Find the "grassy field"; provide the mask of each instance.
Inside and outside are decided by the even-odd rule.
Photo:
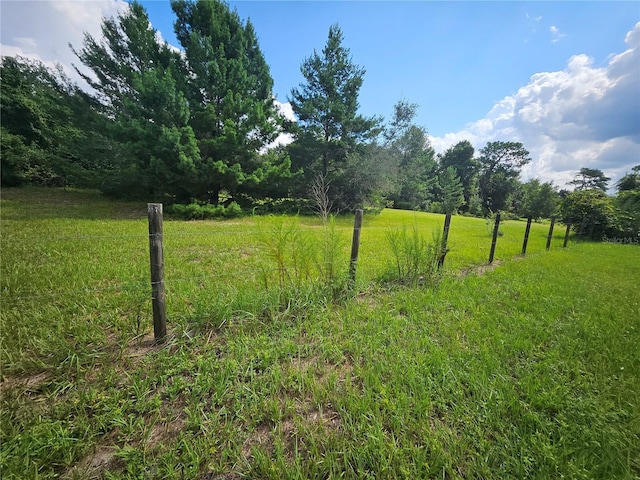
[[[487,268],[491,226],[484,220],[454,216],[444,272],[436,279],[410,287],[388,282],[395,267],[388,232],[415,229],[429,239],[442,229],[443,215],[386,210],[379,215],[365,215],[356,286],[344,289],[353,217],[339,218],[327,229],[314,217],[253,217],[221,222],[165,220],[165,269],[170,339],[159,347],[152,343],[146,205],[112,202],[89,192],[4,189],[0,206],[1,368],[0,477],[5,478],[451,478],[636,478],[640,477],[640,295],[640,251],[637,246],[570,242],[568,249],[561,249],[564,229],[558,225],[550,252],[544,250],[549,225],[533,224],[527,257],[519,257],[525,222],[504,222],[493,268]]]

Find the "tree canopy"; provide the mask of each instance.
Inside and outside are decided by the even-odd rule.
[[[611,179],[605,176],[603,172],[599,169],[584,167],[575,175],[575,179],[567,183],[574,186],[576,190],[592,189],[596,188],[606,192],[608,188],[608,183]]]
[[[233,195],[246,192],[246,186],[264,179],[256,177],[260,167],[259,152],[280,134],[281,119],[276,111],[272,91],[273,83],[268,66],[260,49],[253,25],[248,21],[243,23],[236,11],[231,11],[227,4],[218,0],[193,2],[185,0],[175,0],[170,4],[177,17],[175,28],[176,35],[184,50],[183,75],[182,80],[185,84],[185,95],[191,110],[190,126],[194,131],[200,153],[200,168],[196,196],[210,199],[214,203],[218,203],[220,191],[224,189]]]
[[[254,27],[221,1],[172,0],[178,49],[163,42],[151,26],[146,10],[134,0],[121,15],[103,20],[101,37],[85,36],[82,46],[72,47],[80,63],[77,70],[91,88],[85,92],[57,70],[23,58],[3,57],[0,69],[1,108],[2,186],[36,185],[92,187],[114,196],[130,196],[169,203],[232,204],[269,210],[269,205],[308,205],[318,191],[326,192],[326,204],[342,211],[358,208],[392,206],[396,208],[481,215],[502,211],[518,216],[542,218],[560,213],[566,221],[591,223],[594,235],[615,231],[630,234],[640,231],[640,165],[616,182],[617,196],[606,195],[609,179],[600,169],[582,167],[572,182],[575,192],[557,192],[555,185],[534,178],[522,183],[519,176],[532,157],[521,142],[491,141],[476,153],[472,143],[464,139],[436,156],[425,127],[414,123],[418,106],[405,98],[396,103],[386,124],[381,117],[361,115],[358,101],[366,70],[354,62],[339,25],[330,26],[325,46],[302,61],[300,68],[304,81],[291,90],[289,100],[297,120],[288,123],[279,113],[273,94],[273,82]],[[284,131],[292,134],[293,142],[286,146],[273,142]]]
[[[349,49],[343,46],[344,36],[339,26],[335,24],[330,27],[327,42],[320,55],[317,51],[302,62],[300,69],[305,81],[291,91],[289,100],[297,119],[295,134],[296,141],[291,151],[294,168],[301,167],[305,172],[305,179],[308,183],[313,177],[320,176],[332,183],[331,194],[337,198],[344,197],[343,206],[347,208],[353,208],[354,195],[344,190],[338,191],[338,183],[344,187],[351,182],[344,176],[354,172],[349,167],[349,157],[363,154],[362,147],[373,140],[379,132],[378,125],[380,120],[374,117],[368,118],[358,114],[358,95],[363,82],[365,70],[353,63]]]
[[[511,197],[517,189],[517,183],[522,167],[531,161],[529,153],[520,142],[511,142],[498,141],[489,143],[480,151],[479,164],[479,181],[480,193],[485,211],[494,212],[507,208]]]
[[[50,69],[41,63],[23,57],[3,57],[0,66],[0,92],[2,119],[0,139],[2,143],[1,177],[3,186],[19,186],[25,184],[34,184],[48,186],[61,186],[77,183],[94,186],[97,178],[98,161],[93,159],[93,148],[100,144],[100,134],[92,135],[87,126],[96,119],[91,101],[87,95],[69,81],[60,69]]]
[[[252,25],[241,21],[238,15],[218,0],[193,2],[182,0],[171,2],[176,16],[175,28],[183,53],[158,40],[157,32],[151,28],[147,13],[140,4],[133,2],[128,10],[116,18],[104,19],[101,40],[87,35],[82,48],[75,53],[92,75],[77,69],[95,91],[107,124],[110,137],[119,153],[112,177],[105,189],[115,194],[125,194],[132,191],[153,197],[180,200],[200,199],[217,203],[223,189],[233,198],[255,191],[255,186],[278,172],[289,175],[288,160],[271,156],[262,158],[260,151],[275,139],[282,123],[273,102],[271,77]]]
[[[413,124],[418,106],[405,100],[395,103],[393,116],[383,134],[389,167],[388,175],[393,177],[394,183],[392,190],[389,195],[390,200],[399,208],[427,210],[434,198],[438,184],[437,173],[437,164],[435,160],[435,153],[428,139],[426,128]]]
[[[441,172],[450,167],[454,169],[457,176],[463,188],[464,202],[462,206],[465,212],[478,216],[481,212],[481,201],[479,196],[478,175],[479,164],[474,158],[474,148],[468,140],[463,140],[454,145],[438,156]]]

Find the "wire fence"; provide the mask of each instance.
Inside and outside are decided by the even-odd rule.
[[[301,225],[257,224],[248,228],[244,225],[210,224],[207,231],[181,231],[183,222],[166,222],[163,234],[166,263],[166,275],[163,281],[170,291],[180,289],[182,284],[203,283],[212,288],[223,288],[230,285],[236,288],[256,288],[256,284],[268,284],[282,272],[283,268],[294,270],[292,251],[280,252],[284,259],[276,259],[278,252],[273,251],[281,237],[298,238],[302,235],[309,235],[317,240],[328,230],[321,224]],[[91,248],[79,249],[78,262],[91,262],[92,256],[97,263],[111,262],[114,266],[113,273],[101,272],[102,268],[96,268],[96,282],[79,285],[65,275],[52,276],[49,283],[35,275],[33,285],[19,282],[20,272],[11,272],[11,265],[21,263],[22,259],[4,260],[2,287],[2,303],[4,307],[14,307],[47,300],[111,293],[150,293],[154,285],[149,278],[148,241],[154,234],[141,233],[60,235],[32,236],[26,239],[17,234],[16,239],[25,244],[23,248],[37,251],[39,247],[45,246],[48,267],[40,267],[50,272],[56,269],[55,256],[60,257],[60,263],[69,262],[68,253],[64,244],[57,250],[53,245],[77,242],[100,249],[112,249],[115,257],[126,251],[121,257],[108,259],[108,255],[91,252]],[[476,223],[475,230],[458,229],[455,220],[449,231],[447,264],[456,269],[487,262],[493,239],[489,235],[492,225],[486,220],[484,228]],[[357,265],[359,277],[365,282],[372,281],[381,274],[390,261],[390,253],[384,239],[391,229],[410,228],[415,222],[400,223],[391,227],[364,224],[359,258]],[[342,241],[334,267],[345,273],[351,264],[348,254],[348,240],[353,228],[343,225],[332,227],[332,233]],[[518,255],[524,226],[519,222],[509,226],[510,244],[501,251],[503,237],[497,237],[498,259]],[[548,235],[543,236],[538,228],[528,241],[540,244]],[[420,228],[421,232],[427,236],[438,230],[431,224]],[[4,231],[3,243],[11,242],[13,232]],[[48,288],[47,283],[68,285],[68,288]],[[522,230],[516,242],[516,230]],[[436,227],[441,228],[444,220]]]

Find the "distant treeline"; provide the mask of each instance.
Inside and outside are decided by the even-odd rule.
[[[619,182],[616,198],[605,195],[609,179],[599,170],[583,168],[575,178],[576,192],[560,191],[550,182],[520,181],[521,168],[532,160],[522,143],[509,141],[490,142],[477,153],[469,141],[462,141],[437,156],[428,140],[426,128],[414,123],[418,106],[404,99],[398,101],[388,122],[379,116],[365,117],[358,113],[358,97],[366,70],[354,63],[338,25],[331,25],[325,47],[302,61],[303,83],[292,89],[288,99],[297,118],[294,123],[284,118],[273,99],[273,82],[251,21],[244,21],[222,1],[171,1],[175,19],[174,28],[181,50],[160,41],[142,5],[132,2],[127,12],[103,21],[101,39],[86,35],[82,47],[71,46],[83,67],[76,70],[91,88],[84,91],[58,70],[20,57],[3,57],[1,67],[1,96],[2,186],[39,185],[96,188],[108,195],[185,205],[218,205],[270,211],[316,207],[334,212],[388,207],[483,216],[500,211],[523,217],[545,218],[560,213],[565,221],[580,223],[587,218],[592,236],[639,232],[639,166]],[[275,141],[286,133],[290,143]]]

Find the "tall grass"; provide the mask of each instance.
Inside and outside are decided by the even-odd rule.
[[[393,258],[393,272],[389,272],[388,276],[393,276],[398,282],[414,286],[421,284],[431,285],[438,272],[438,260],[442,254],[442,241],[438,230],[433,235],[433,241],[429,242],[426,237],[419,232],[418,226],[414,223],[410,229],[405,226],[391,230],[387,234],[387,238]]]
[[[533,225],[527,257],[519,258],[524,222],[505,221],[497,252],[498,266],[488,271],[472,268],[487,262],[490,239],[482,219],[453,218],[443,276],[432,288],[381,288],[375,283],[396,261],[387,235],[405,226],[406,252],[425,250],[434,231],[441,230],[443,216],[390,210],[364,219],[355,296],[339,303],[318,292],[328,277],[320,270],[326,259],[321,247],[327,239],[337,274],[347,271],[352,218],[337,217],[326,230],[319,218],[252,217],[228,221],[165,222],[165,268],[170,338],[163,346],[152,345],[146,207],[106,201],[92,193],[37,190],[3,190],[1,208],[1,336],[0,473],[3,478],[515,478],[637,478],[640,473],[640,353],[640,302],[637,297],[640,257],[636,246],[582,243],[559,249],[563,231],[557,229],[552,250],[544,251],[548,225]]]

